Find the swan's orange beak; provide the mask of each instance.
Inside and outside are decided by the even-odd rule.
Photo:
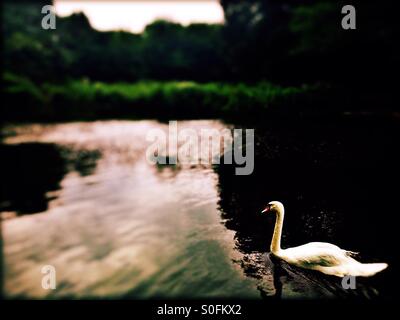
[[[268,206],[264,209],[263,209],[261,213],[266,213],[270,211],[270,206]]]

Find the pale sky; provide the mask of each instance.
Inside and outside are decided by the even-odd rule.
[[[59,16],[67,16],[75,12],[84,12],[88,18],[93,28],[103,31],[118,30],[123,30],[138,33],[142,31],[146,25],[157,19],[166,19],[186,25],[197,22],[206,23],[223,23],[224,19],[224,15],[223,10],[218,0],[191,0],[187,1],[177,0],[173,1],[165,0],[160,0],[156,1],[152,0],[145,1],[129,0],[112,1],[96,0],[88,0],[84,1],[72,0],[55,0],[54,3],[56,11]]]

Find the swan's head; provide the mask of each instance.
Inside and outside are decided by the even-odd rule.
[[[277,212],[281,213],[282,212],[283,212],[284,207],[282,203],[278,201],[270,201],[267,206],[262,210],[262,213]]]

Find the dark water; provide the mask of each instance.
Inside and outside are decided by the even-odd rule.
[[[166,130],[167,125],[152,121],[101,121],[103,122],[11,126],[5,128],[6,138],[0,147],[2,176],[0,205],[2,224],[4,271],[4,292],[7,297],[81,298],[94,297],[131,298],[166,297],[206,298],[215,297],[257,298],[382,298],[394,296],[397,269],[396,228],[394,217],[399,211],[398,198],[398,135],[396,122],[343,121],[339,123],[272,125],[256,128],[256,156],[254,173],[249,176],[234,176],[232,166],[157,166],[147,163],[143,155],[148,144],[145,140],[147,130],[157,128]],[[292,267],[273,258],[268,253],[274,218],[259,214],[260,210],[270,200],[280,200],[286,205],[286,213],[282,244],[287,247],[311,241],[328,241],[349,250],[360,252],[359,260],[388,262],[391,268],[376,277],[364,279],[357,278],[357,290],[343,290],[339,279]],[[57,289],[51,292],[41,289],[41,266],[54,265],[57,271]],[[186,121],[179,125],[197,130],[204,128],[223,129],[226,125],[217,121]]]
[[[347,119],[336,122],[314,123],[292,123],[284,126],[280,123],[269,123],[267,119],[262,128],[256,129],[256,168],[252,176],[234,176],[230,167],[219,167],[220,204],[226,227],[235,231],[238,249],[245,254],[242,264],[247,275],[260,279],[272,273],[275,267],[277,276],[266,285],[258,287],[264,296],[270,296],[272,282],[278,297],[336,297],[383,298],[396,296],[398,279],[397,228],[397,216],[400,211],[398,182],[399,178],[399,121],[379,119]],[[262,253],[270,241],[275,218],[258,214],[260,208],[271,200],[281,200],[285,205],[286,212],[282,243],[282,247],[291,247],[314,241],[324,241],[336,244],[343,248],[360,253],[358,259],[364,262],[387,262],[390,266],[386,271],[371,278],[357,278],[357,290],[343,290],[339,279],[312,272],[308,272],[274,261]]]

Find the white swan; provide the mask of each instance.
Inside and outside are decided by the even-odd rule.
[[[270,248],[272,254],[293,265],[300,267],[319,271],[325,274],[343,277],[347,275],[369,277],[385,269],[388,265],[385,263],[361,263],[351,257],[352,252],[344,250],[333,244],[321,242],[312,242],[304,245],[286,249],[280,249],[281,238],[284,215],[284,208],[283,204],[277,201],[271,201],[268,205],[261,213],[272,212],[276,212],[276,220]]]

